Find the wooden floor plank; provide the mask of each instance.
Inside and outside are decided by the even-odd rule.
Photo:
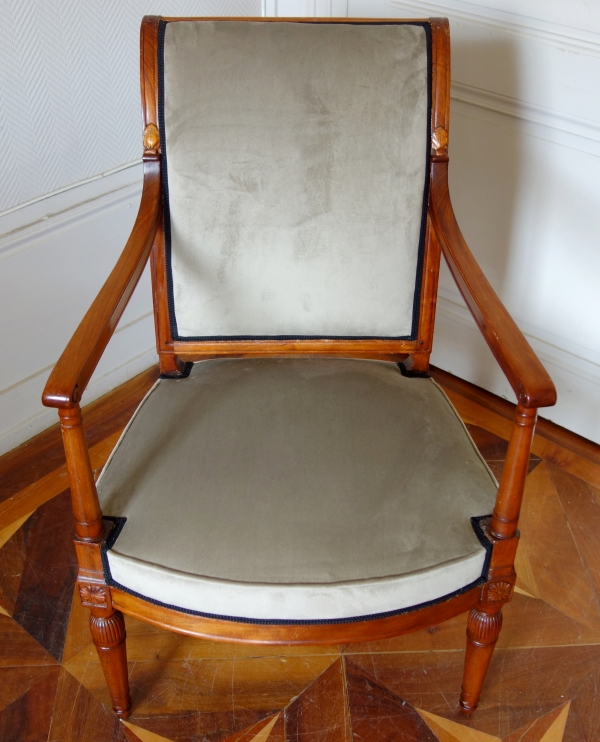
[[[562,508],[558,494],[545,463],[527,477],[519,527],[521,536],[515,564],[516,570],[532,593],[593,631],[600,629],[600,604],[589,574]]]
[[[63,465],[0,503],[0,528],[6,528],[29,513],[63,492],[69,487],[66,465]],[[92,469],[97,469],[104,466],[122,431],[118,431],[91,448],[89,452]]]
[[[595,587],[597,596],[600,601],[600,489],[593,486],[566,472],[556,465],[548,464],[549,473],[557,492],[571,531],[581,557],[587,569],[588,574]]]
[[[102,705],[63,668],[61,667],[48,742],[128,742],[123,731],[122,726],[114,714]]]
[[[125,721],[123,723],[126,728],[125,733],[128,739],[135,740],[135,742],[171,742],[171,740],[135,725]],[[128,729],[132,734],[127,734]]]
[[[502,742],[499,737],[494,736],[466,727],[461,724],[420,709],[417,711],[435,734],[439,742]]]
[[[590,742],[600,740],[600,661],[592,670],[579,689],[572,702],[571,714],[567,720],[566,733],[571,724],[575,725],[575,719],[570,717],[576,717],[577,723],[581,730],[580,738]]]
[[[325,671],[285,709],[285,722],[288,739],[304,742],[350,742],[351,736],[345,687],[345,672],[343,660],[340,658]]]
[[[32,517],[27,539],[27,548],[17,599],[14,607],[13,618],[59,661],[62,656],[77,570],[77,565],[73,540],[75,534],[69,493],[63,494],[39,508]]]
[[[195,659],[139,661],[130,664],[130,680],[135,715],[140,717],[183,713],[191,710],[204,713],[226,713],[233,708],[272,714],[280,710],[301,693],[337,659],[331,656],[295,657],[286,655],[277,657],[218,659]],[[81,654],[62,664],[102,703],[110,707],[110,700],[101,668],[95,653],[91,652],[86,659]],[[165,733],[148,726],[157,733]]]
[[[457,709],[463,668],[464,652],[425,652],[390,654],[353,655],[348,658],[364,669],[380,683],[415,707],[443,717],[468,727],[502,739],[576,697],[580,690],[588,683],[600,660],[600,647],[563,647],[532,649],[497,649],[494,653],[478,709],[472,717],[466,717]]]
[[[37,678],[37,682],[28,688],[22,695],[0,711],[0,740],[7,742],[43,742],[47,740],[50,727],[60,668],[56,667],[46,668],[44,673]]]
[[[0,606],[12,617],[17,598],[25,564],[27,546],[27,533],[28,529],[21,518],[19,527],[8,541],[0,547]]]
[[[571,701],[558,707],[549,713],[542,716],[505,738],[502,742],[540,742],[556,720],[564,711],[567,706],[567,715],[570,708]]]
[[[55,679],[55,685],[58,678],[59,665],[43,665],[37,666],[25,665],[20,667],[0,667],[0,710],[2,710],[11,704],[20,697],[27,693],[31,688],[44,680],[50,675]],[[0,733],[0,740],[6,739]]]
[[[366,742],[412,742],[417,739],[421,742],[434,742],[438,739],[421,717],[414,707],[379,683],[377,679],[363,668],[347,660],[346,665],[347,693],[351,728],[354,739]]]
[[[281,715],[281,711],[280,713],[269,716],[250,726],[240,732],[236,732],[222,740],[222,742],[265,742],[269,737],[270,733]]]
[[[11,617],[0,615],[0,667],[20,667],[40,665],[57,665],[58,661],[24,629]]]

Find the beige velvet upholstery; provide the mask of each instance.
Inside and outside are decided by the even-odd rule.
[[[164,37],[163,113],[161,123],[167,199],[165,226],[170,277],[171,322],[174,338],[267,336],[410,337],[414,330],[415,299],[423,231],[429,131],[428,35],[424,24],[338,24],[193,21],[165,24]]]
[[[134,592],[169,605],[210,614],[264,620],[312,620],[343,619],[394,611],[441,598],[476,581],[482,575],[486,554],[469,520],[492,512],[497,485],[447,398],[431,379],[404,378],[395,364],[376,361],[323,358],[279,359],[225,359],[197,362],[188,379],[160,380],[139,407],[97,483],[104,514],[128,520],[107,555],[112,580]]]

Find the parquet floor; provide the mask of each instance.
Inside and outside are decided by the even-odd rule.
[[[58,431],[53,428],[0,459],[0,739],[4,741],[98,742],[127,741],[292,742],[392,741],[489,742],[594,742],[600,740],[600,460],[599,448],[542,423],[533,448],[521,522],[522,540],[518,556],[519,589],[505,611],[504,626],[477,713],[467,720],[457,710],[465,641],[465,616],[421,632],[391,640],[330,648],[293,648],[243,647],[176,636],[127,617],[129,663],[134,713],[125,725],[114,718],[87,626],[87,613],[74,598],[75,560],[67,479]],[[440,372],[436,375],[450,395],[490,466],[499,474],[506,455],[511,405]],[[102,467],[118,435],[157,373],[152,369],[84,410],[94,468]]]

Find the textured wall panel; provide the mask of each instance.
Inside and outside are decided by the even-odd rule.
[[[139,92],[139,27],[143,14],[184,15],[261,15],[261,0],[126,0],[98,0],[83,2],[79,0],[6,0],[2,4],[3,40],[0,46],[0,129],[3,141],[3,176],[0,182],[0,211],[119,166],[141,156],[141,134]]]

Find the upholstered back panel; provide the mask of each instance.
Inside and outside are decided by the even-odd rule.
[[[412,338],[416,331],[427,190],[430,101],[429,26],[423,23],[375,24],[207,21],[161,23],[159,55],[159,112],[163,158],[166,250],[172,332],[175,339],[266,337],[363,337]]]

